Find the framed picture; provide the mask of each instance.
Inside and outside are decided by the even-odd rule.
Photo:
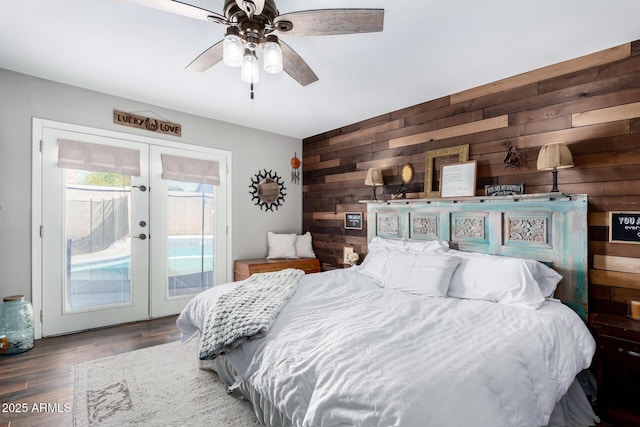
[[[351,263],[348,257],[352,254],[354,253],[354,247],[344,247],[343,250],[343,264],[351,264]]]
[[[441,197],[440,192],[440,187],[437,178],[439,177],[438,173],[439,165],[463,162],[467,162],[469,155],[469,144],[454,146],[440,149],[427,151],[425,161],[425,177],[424,192],[426,198],[434,198]]]
[[[441,197],[454,197],[475,196],[476,178],[476,171],[477,163],[475,160],[469,162],[459,163],[448,165],[443,165],[441,169],[441,176],[440,180],[441,186]]]
[[[362,212],[346,212],[344,220],[344,229],[350,229],[363,230],[363,216]]]

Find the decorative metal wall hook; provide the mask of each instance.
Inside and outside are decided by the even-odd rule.
[[[512,145],[511,145],[508,150],[504,159],[503,162],[505,164],[505,168],[510,167],[518,167],[520,164],[520,158],[514,146]]]

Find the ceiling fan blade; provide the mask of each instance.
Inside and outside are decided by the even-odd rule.
[[[207,70],[219,62],[223,59],[223,41],[221,40],[206,50],[202,53],[189,64],[186,68],[189,71],[202,72]]]
[[[379,32],[383,30],[384,14],[384,9],[327,9],[323,10],[313,10],[294,12],[281,15],[275,19],[276,31],[289,35],[334,35]]]
[[[172,0],[127,0],[127,1],[149,7],[184,16],[205,21],[226,22],[226,18],[223,16],[214,12],[178,1]]]
[[[280,40],[283,57],[283,70],[304,87],[318,80],[317,76],[305,61],[287,44],[284,41]]]

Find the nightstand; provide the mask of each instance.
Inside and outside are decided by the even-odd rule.
[[[307,274],[312,273],[316,273],[321,271],[319,260],[316,258],[290,259],[266,259],[237,260],[234,263],[234,281],[244,280],[255,273],[260,273],[277,271],[289,268],[295,268],[303,270]]]
[[[595,336],[597,347],[595,362],[596,373],[598,382],[598,412],[608,421],[615,421],[619,425],[640,426],[640,322],[621,316],[602,314],[596,314],[591,317],[590,324]]]

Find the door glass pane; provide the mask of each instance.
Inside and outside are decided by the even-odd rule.
[[[168,198],[167,202],[168,216],[168,284],[168,297],[191,295],[213,286],[213,282],[214,212],[213,206],[214,194],[214,186],[206,184],[191,183],[168,180]]]
[[[130,176],[120,174],[67,169],[66,174],[65,199],[65,246],[66,254],[65,307],[67,312],[102,306],[131,304],[131,270],[130,209],[131,203]]]

